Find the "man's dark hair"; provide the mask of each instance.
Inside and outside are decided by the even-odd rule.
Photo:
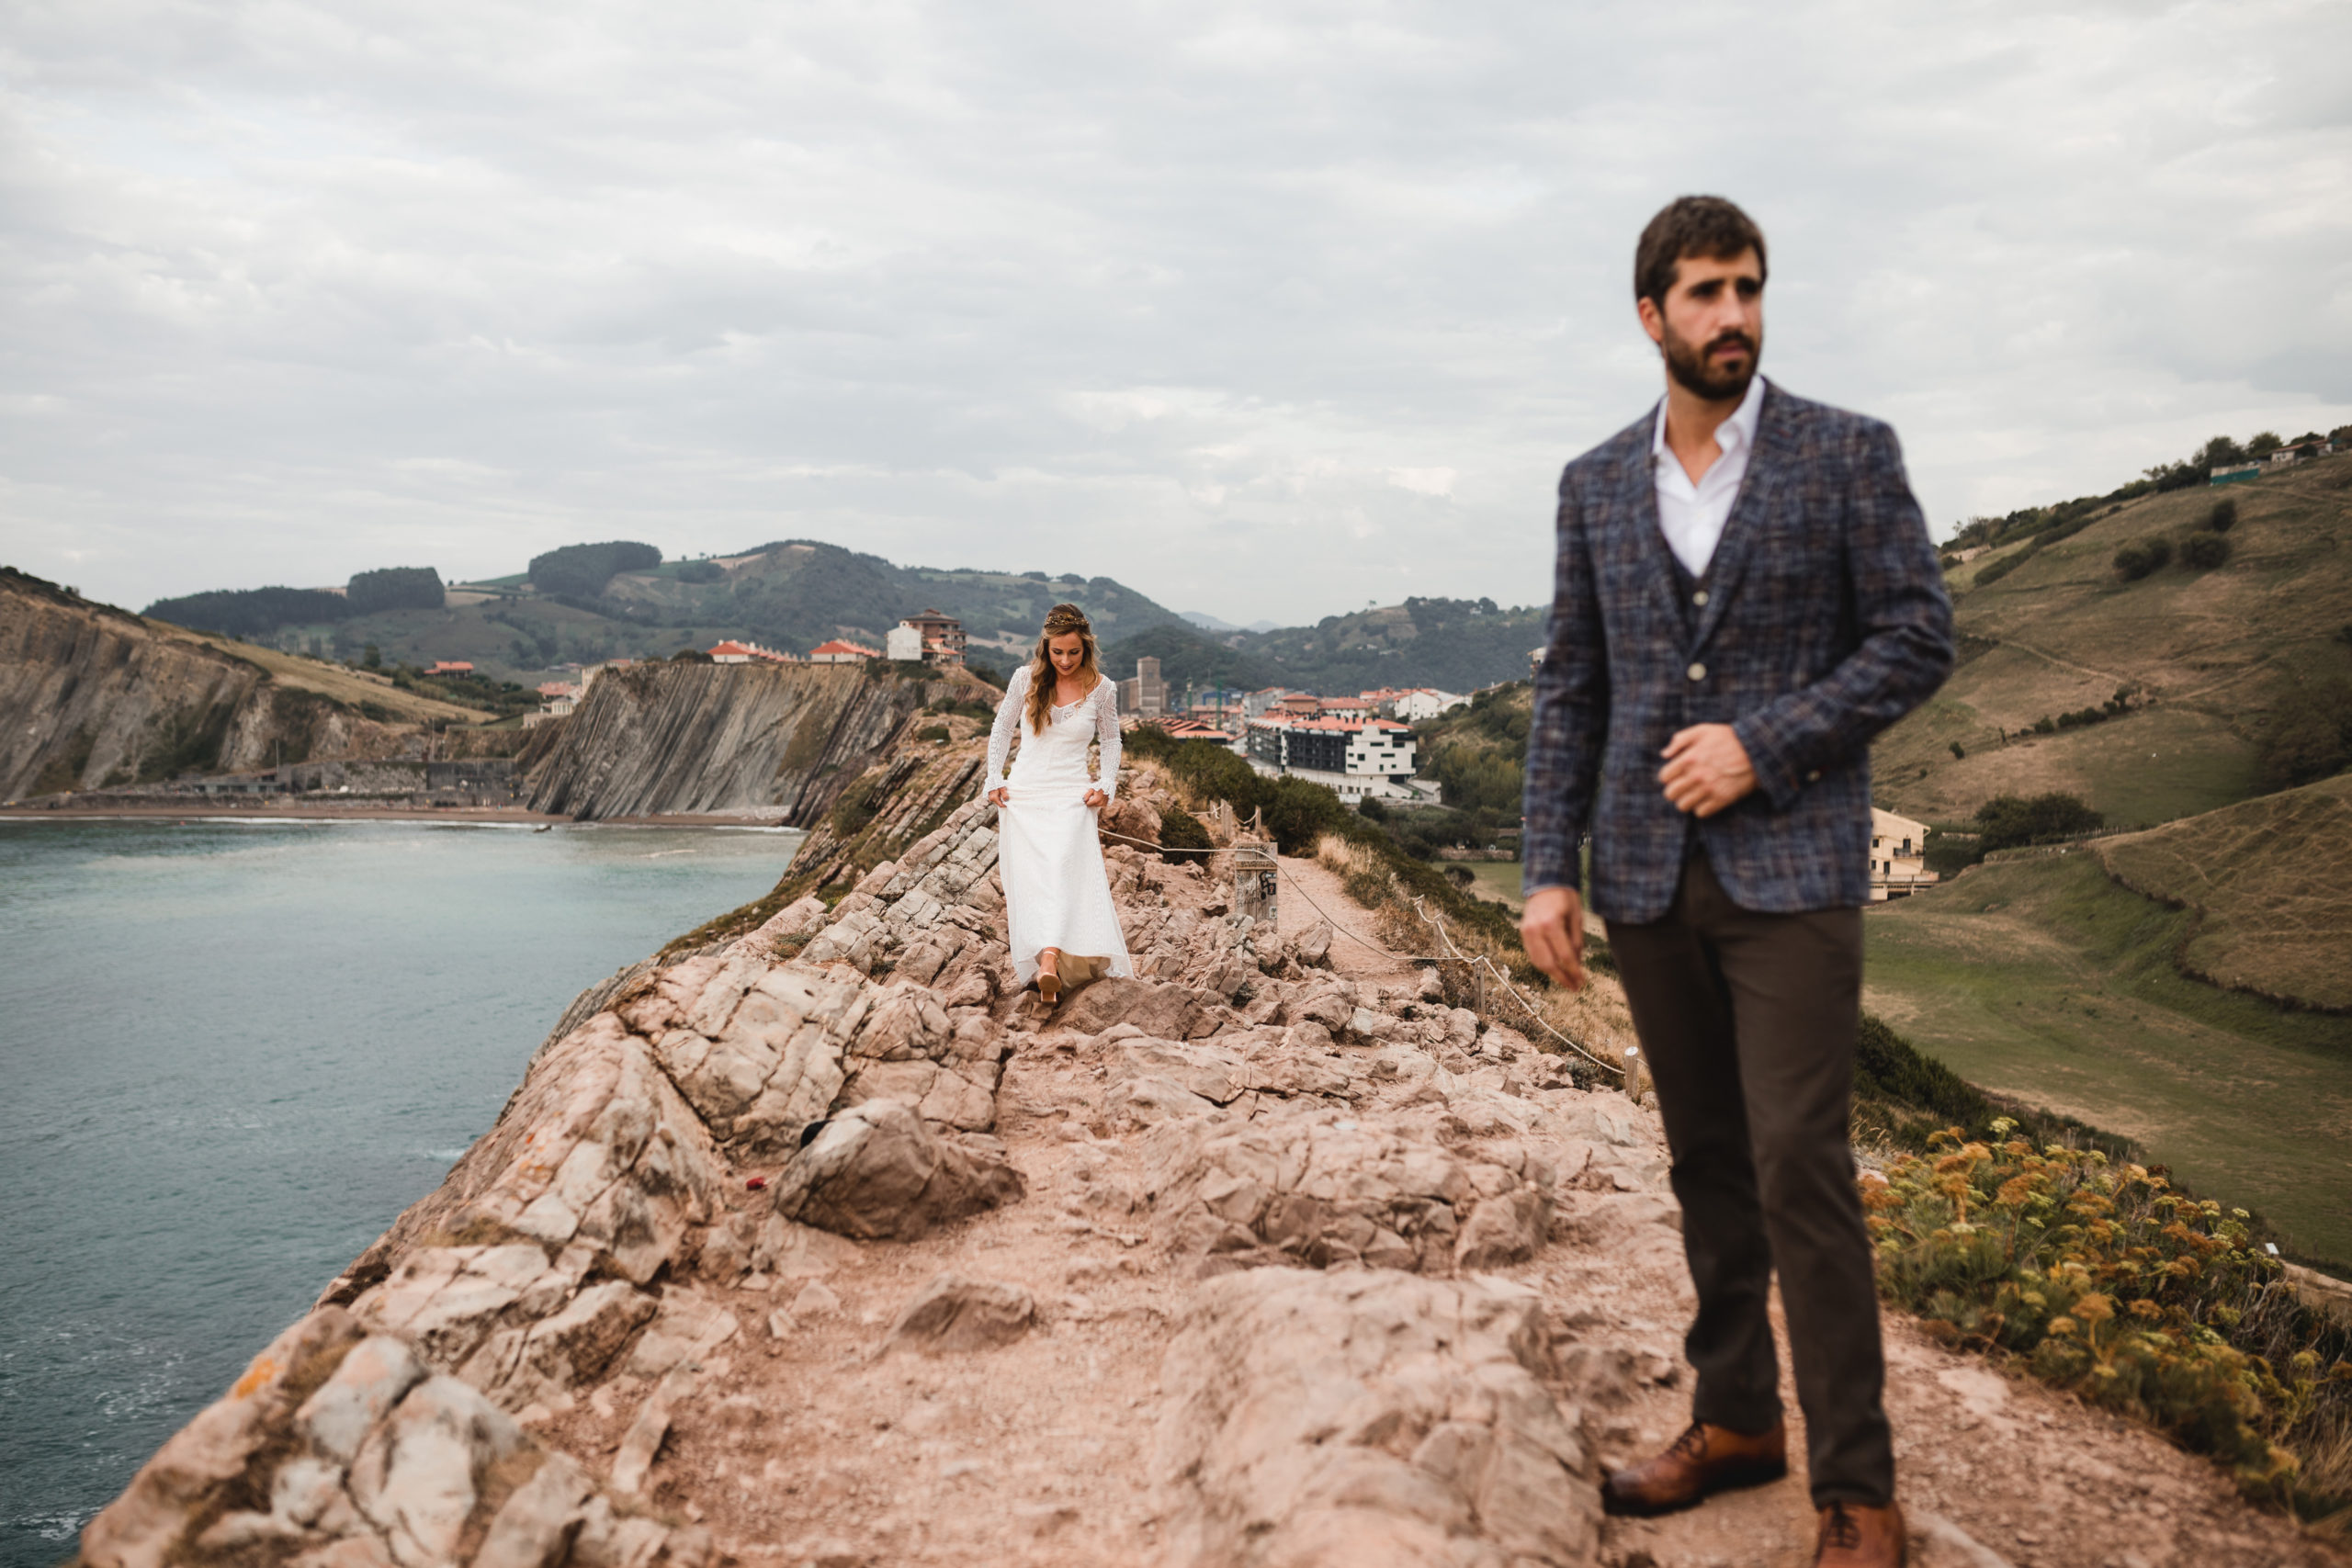
[[[1679,197],[1659,211],[1646,225],[1637,244],[1634,276],[1636,299],[1650,299],[1664,307],[1664,298],[1675,282],[1679,262],[1688,256],[1727,261],[1752,248],[1757,254],[1760,275],[1768,273],[1766,244],[1760,230],[1735,203],[1718,197],[1688,196]]]

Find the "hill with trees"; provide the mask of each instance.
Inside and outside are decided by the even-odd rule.
[[[1946,548],[1947,581],[1953,592],[1962,661],[1939,696],[1882,737],[1873,750],[1879,804],[1930,822],[1962,823],[1995,795],[2075,795],[2118,827],[2165,822],[2339,773],[2352,757],[2352,453],[2269,469],[2257,479],[2217,488],[2177,480],[2199,464],[2162,467],[2118,491],[1970,523]],[[2207,446],[2200,460],[2262,446],[2265,436],[2244,445]],[[1962,540],[1988,547],[1987,553],[1961,563]]]

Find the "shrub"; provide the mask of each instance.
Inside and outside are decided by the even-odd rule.
[[[444,606],[446,595],[443,583],[435,569],[429,567],[385,569],[357,573],[347,581],[346,598],[352,614],[357,615],[407,608],[438,609]]]
[[[2114,569],[2127,581],[2139,581],[2167,565],[2172,554],[2170,541],[2159,536],[2126,544],[2117,551],[2113,558]]]
[[[533,558],[528,566],[529,581],[537,592],[552,596],[564,595],[592,601],[601,594],[612,578],[621,572],[649,570],[662,563],[662,553],[657,547],[634,541],[612,541],[563,547]]]
[[[2010,572],[2034,553],[2029,548],[2014,555],[1992,561],[1980,569],[1972,581],[1971,587],[1982,587],[1997,581]]]
[[[2352,681],[2335,676],[2297,688],[2275,705],[2257,753],[2259,772],[2265,788],[2282,789],[2333,776],[2352,762]]]
[[[1949,743],[1949,750],[1955,760],[1965,760],[1966,752],[1962,745],[1956,740]]]
[[[916,731],[916,739],[921,740],[945,743],[952,739],[952,731],[948,726],[942,724],[924,727]]]
[[[680,649],[670,657],[669,662],[707,664],[716,662],[713,656],[706,650],[693,648]]]
[[[725,569],[717,562],[710,560],[693,560],[680,563],[676,570],[676,580],[684,583],[697,584],[721,581],[726,576]]]
[[[2208,532],[2190,533],[2183,541],[2180,553],[2183,563],[2188,568],[2199,570],[2215,570],[2226,563],[2231,552],[2230,542],[2219,534]]]
[[[2255,1243],[2247,1214],[2174,1190],[2161,1170],[2112,1162],[2102,1150],[2031,1145],[2006,1117],[1991,1122],[1992,1139],[1969,1142],[1958,1127],[1935,1134],[1928,1155],[1899,1157],[1865,1194],[1883,1295],[1924,1317],[1930,1334],[1959,1347],[2014,1353],[2036,1374],[2091,1403],[2140,1417],[2229,1465],[2248,1495],[2329,1508],[2352,1499],[2314,1495],[2298,1484],[2298,1446],[2309,1451],[2339,1440],[2352,1393],[2344,1334],[2276,1288],[2282,1268]]]
[[[1171,806],[1161,814],[1159,839],[1162,859],[1177,863],[1202,858],[1200,854],[1182,852],[1203,852],[1214,848],[1214,842],[1204,826],[1195,818],[1181,807]]]
[[[1980,829],[1980,846],[1986,852],[2092,831],[2103,826],[2103,816],[2076,796],[2055,791],[2029,799],[2010,795],[1996,795],[1981,806],[1974,818]]]
[[[2237,507],[2234,498],[2225,498],[2215,502],[2201,525],[2205,529],[2215,534],[2224,534],[2233,527],[2237,518]]]
[[[287,626],[338,622],[355,613],[345,597],[322,590],[267,587],[254,590],[213,592],[155,601],[141,615],[187,627],[243,637],[261,637]]]

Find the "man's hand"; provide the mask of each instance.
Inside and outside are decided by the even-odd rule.
[[[1586,977],[1583,957],[1585,933],[1580,898],[1575,888],[1558,886],[1541,889],[1528,897],[1520,924],[1524,948],[1539,970],[1571,992],[1582,989]]]
[[[1674,735],[1661,755],[1668,761],[1658,775],[1667,798],[1677,809],[1704,818],[1726,809],[1758,787],[1754,769],[1732,726],[1722,724],[1703,724],[1682,729]]]
[[[1009,786],[1000,785],[988,792],[988,798],[993,803],[1001,807],[1009,804]]]

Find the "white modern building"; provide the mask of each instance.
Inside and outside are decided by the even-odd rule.
[[[1465,696],[1430,688],[1419,688],[1399,693],[1394,700],[1393,708],[1394,717],[1408,722],[1420,722],[1435,718],[1454,708],[1464,705],[1469,699]]]
[[[1416,745],[1409,726],[1385,719],[1304,718],[1274,713],[1249,722],[1245,752],[1261,772],[1300,778],[1331,788],[1351,805],[1367,797],[1418,798],[1409,784],[1415,769]]]

